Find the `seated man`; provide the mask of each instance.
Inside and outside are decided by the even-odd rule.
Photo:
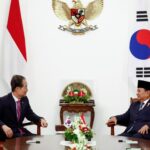
[[[11,80],[11,86],[12,92],[0,98],[0,132],[1,138],[9,138],[23,136],[25,136],[34,135],[26,129],[22,127],[22,125],[24,118],[28,118],[27,119],[36,123],[40,122],[41,126],[43,127],[47,127],[47,123],[45,119],[41,117],[40,117],[33,112],[30,106],[29,101],[26,95],[27,91],[28,91],[27,86],[26,78],[20,75],[14,75]]]
[[[137,96],[139,101],[132,103],[129,108],[124,114],[111,117],[108,121],[107,124],[112,123],[127,126],[127,127],[125,130],[120,136],[124,136],[138,138],[150,139],[150,82],[139,80],[138,83]]]

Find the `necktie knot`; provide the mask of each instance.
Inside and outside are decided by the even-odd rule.
[[[19,99],[17,102],[17,105],[19,105],[20,101]]]
[[[144,102],[140,103],[139,111],[143,109],[144,103],[142,103]]]

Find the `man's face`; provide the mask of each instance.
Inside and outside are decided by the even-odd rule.
[[[28,90],[27,86],[27,82],[28,81],[24,80],[22,82],[22,87],[17,87],[16,90],[17,94],[21,97],[27,96],[26,95]]]
[[[149,98],[149,95],[150,91],[148,90],[143,89],[145,88],[138,88],[137,91],[137,96],[139,100],[145,100]]]

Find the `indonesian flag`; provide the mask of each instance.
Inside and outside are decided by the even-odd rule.
[[[1,91],[0,94],[3,94],[9,91],[10,89],[10,81],[13,75],[18,74],[19,74],[23,75],[25,72],[25,66],[27,62],[26,46],[25,42],[25,38],[24,33],[23,24],[22,20],[20,7],[19,0],[11,0],[10,3],[10,10],[9,8],[8,18],[4,33],[2,39],[2,45],[0,45],[1,50],[0,63],[1,61],[0,74],[0,87]]]
[[[84,113],[82,113],[80,117],[81,120],[83,124],[86,124]]]

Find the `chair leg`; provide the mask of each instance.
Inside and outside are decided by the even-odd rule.
[[[37,135],[41,135],[41,130],[39,125],[37,125]]]
[[[115,135],[114,128],[114,126],[111,126],[111,135]]]

